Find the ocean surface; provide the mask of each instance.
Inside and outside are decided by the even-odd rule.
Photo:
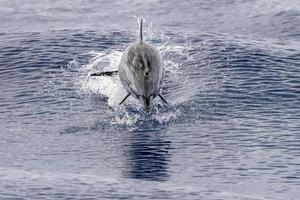
[[[171,1],[157,0],[146,1],[140,0],[88,0],[43,0],[0,0],[0,200],[43,199],[103,199],[254,200],[298,200],[300,195],[300,0],[210,0]],[[130,96],[122,106],[117,105],[126,94],[118,77],[88,77],[93,72],[117,69],[119,60],[125,48],[137,39],[137,17],[145,18],[144,38],[159,49],[162,55],[166,72],[162,93],[170,105],[165,105],[157,97],[149,113],[144,111],[141,103]]]

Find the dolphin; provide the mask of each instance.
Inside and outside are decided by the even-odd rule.
[[[144,108],[147,112],[149,110],[152,102],[157,96],[160,97],[163,102],[167,104],[167,102],[160,93],[160,91],[163,81],[165,72],[161,56],[158,50],[153,46],[149,44],[143,40],[143,18],[140,18],[139,29],[139,36],[137,41],[126,48],[121,58],[118,71],[99,72],[91,74],[91,76],[112,76],[118,74],[120,79],[123,86],[127,92],[127,94],[119,104],[120,106],[129,96],[133,96],[142,102],[143,102]]]

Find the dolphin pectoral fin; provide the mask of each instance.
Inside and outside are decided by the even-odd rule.
[[[103,72],[99,72],[91,74],[90,76],[113,76],[117,74],[119,72],[117,71],[107,71]]]
[[[163,95],[158,94],[160,95],[158,95],[165,104],[169,104],[168,103],[162,96]]]
[[[126,96],[119,104],[120,105],[132,94],[128,93]]]

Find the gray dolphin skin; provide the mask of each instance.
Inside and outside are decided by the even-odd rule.
[[[122,56],[119,65],[119,71],[102,72],[91,74],[91,76],[110,76],[118,73],[123,86],[128,93],[120,103],[120,105],[131,95],[143,102],[144,108],[147,112],[149,110],[152,102],[155,97],[159,96],[164,103],[167,103],[164,98],[160,95],[160,91],[165,73],[161,56],[158,50],[153,46],[143,41],[143,34],[142,32],[143,20],[144,19],[140,18],[139,29],[139,36],[137,42],[127,47]]]

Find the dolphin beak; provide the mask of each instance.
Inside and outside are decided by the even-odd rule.
[[[145,111],[149,111],[150,109],[150,97],[144,97],[144,107]]]

